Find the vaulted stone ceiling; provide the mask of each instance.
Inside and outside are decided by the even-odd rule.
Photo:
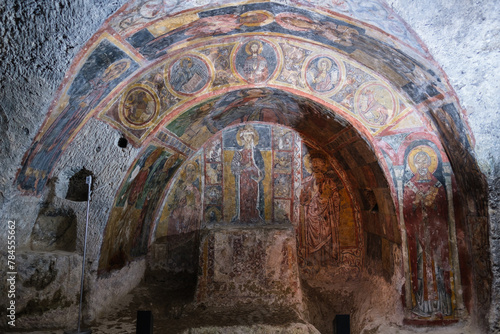
[[[315,223],[308,210],[315,203],[306,194],[320,183],[326,197],[339,197],[326,214],[332,221],[328,238],[335,264],[327,266],[330,272],[357,276],[369,270],[374,261],[382,264],[381,272],[391,278],[399,269],[402,273],[405,318],[413,324],[453,323],[471,314],[479,320],[489,308],[490,269],[483,260],[488,257],[487,202],[485,181],[472,154],[474,140],[459,102],[444,73],[403,21],[377,0],[363,3],[338,1],[324,2],[252,1],[239,3],[220,1],[203,4],[193,0],[180,2],[150,1],[130,1],[110,17],[75,57],[56,94],[45,119],[22,162],[14,183],[25,196],[66,198],[71,177],[84,166],[96,177],[96,187],[108,196],[96,194],[101,211],[93,216],[99,223],[92,228],[90,257],[102,280],[165,243],[169,248],[170,270],[198,266],[197,252],[183,259],[180,254],[200,240],[191,233],[213,226],[264,226],[291,225],[297,239],[297,260],[306,279],[315,282],[307,257],[315,251],[308,231]],[[244,133],[252,136],[251,162],[256,174],[245,179],[242,173],[246,151]],[[244,205],[253,198],[259,210],[252,214]],[[431,306],[431,295],[435,294],[440,306]],[[115,152],[119,136],[121,149]],[[56,206],[65,200],[55,199]]]

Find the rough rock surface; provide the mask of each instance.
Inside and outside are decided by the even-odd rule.
[[[208,230],[201,242],[203,251],[200,255],[200,265],[203,269],[199,272],[198,285],[196,294],[199,303],[203,303],[210,307],[222,306],[226,307],[246,305],[256,305],[260,303],[264,306],[281,307],[290,307],[302,312],[302,292],[299,280],[296,250],[296,240],[293,229],[289,228],[233,228]]]
[[[81,256],[70,252],[54,252],[46,253],[30,251],[17,252],[17,261],[23,265],[17,267],[16,292],[16,328],[54,328],[54,319],[57,319],[58,326],[68,326],[76,322],[78,315],[78,302],[80,294]],[[6,309],[7,298],[2,298],[2,310]],[[0,327],[5,326],[6,322],[2,321]],[[2,295],[6,296],[5,291],[1,291]]]

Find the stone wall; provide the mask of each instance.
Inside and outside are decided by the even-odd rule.
[[[297,261],[295,233],[291,226],[287,228],[283,227],[247,228],[218,228],[205,230],[201,241],[200,260],[200,268],[197,291],[197,302],[202,303],[210,307],[224,307],[228,308],[249,305],[257,309],[261,306],[271,306],[275,308],[290,308],[300,313],[303,313],[302,296],[302,291],[299,280],[299,273]]]

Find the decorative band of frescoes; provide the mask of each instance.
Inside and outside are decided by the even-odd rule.
[[[135,84],[128,88],[128,89],[122,96],[119,107],[119,116],[124,125],[133,129],[143,129],[149,127],[154,124],[159,113],[160,103],[158,96],[149,86],[142,84]]]
[[[239,17],[239,22],[245,26],[252,27],[259,27],[267,25],[274,21],[274,14],[268,11],[264,10],[254,10],[256,11],[251,11],[243,13]]]
[[[359,117],[357,118],[369,127],[379,128],[387,125],[392,118],[398,114],[399,110],[399,105],[396,98],[391,90],[380,82],[367,82],[359,87],[354,96],[354,111]]]
[[[345,67],[343,63],[327,55],[316,55],[310,59],[307,63],[305,71],[303,72],[304,78],[303,80],[312,91],[319,94],[333,94],[339,91],[343,85],[345,74]]]
[[[234,48],[231,57],[232,60],[231,65],[233,72],[237,74],[241,79],[250,84],[265,84],[278,71],[280,60],[278,55],[278,51],[275,45],[266,40],[259,38],[250,38],[243,42],[238,47]]]
[[[404,99],[392,90],[383,79],[377,76],[371,71],[347,60],[341,54],[299,39],[243,34],[224,39],[209,40],[186,53],[183,48],[190,45],[179,45],[176,52],[165,62],[153,66],[145,78],[130,85],[121,98],[120,112],[104,111],[107,120],[122,128],[125,134],[135,142],[141,142],[167,115],[172,120],[178,118],[185,108],[189,108],[191,101],[203,99],[203,93],[215,96],[237,89],[252,86],[259,88],[265,86],[285,89],[296,94],[323,100],[325,104],[332,107],[349,121],[358,121],[362,128],[373,134],[380,133],[401,119],[400,110],[407,110],[407,104]],[[157,116],[150,118],[151,114],[150,109],[157,94],[160,102]],[[134,106],[129,104],[133,101],[138,101],[144,105]]]
[[[165,84],[169,87],[176,93],[181,96],[191,96],[201,92],[208,87],[213,78],[210,62],[209,60],[200,55],[187,54],[182,56],[174,61],[165,66]]]

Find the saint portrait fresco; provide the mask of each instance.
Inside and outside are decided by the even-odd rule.
[[[372,126],[380,127],[386,125],[391,118],[397,113],[397,105],[394,96],[388,88],[378,83],[369,83],[361,86],[355,95],[355,110],[365,122]]]
[[[129,171],[128,177],[118,193],[116,202],[111,214],[103,243],[102,256],[99,264],[100,270],[107,270],[121,266],[136,257],[146,254],[148,248],[153,216],[159,204],[165,186],[183,161],[178,154],[173,154],[160,147],[149,146]]]
[[[265,41],[257,40],[251,40],[239,49],[236,55],[235,63],[237,71],[245,81],[253,84],[266,82],[277,67],[277,62],[276,53],[273,47]]]
[[[214,135],[189,159],[175,177],[156,229],[156,240],[175,240],[176,244],[189,240],[193,241],[198,228],[283,225],[293,228],[297,241],[297,253],[302,272],[307,275],[316,275],[322,268],[333,266],[355,271],[361,260],[360,223],[356,220],[354,204],[350,194],[325,152],[310,148],[291,128],[262,122],[250,122],[231,126]],[[177,255],[184,248],[176,248]]]
[[[434,149],[426,145],[420,145],[411,150],[407,156],[407,163],[412,175],[404,184],[404,217],[406,228],[411,278],[411,289],[413,297],[413,305],[412,312],[418,316],[423,317],[436,316],[440,317],[452,315],[452,308],[451,268],[448,226],[448,204],[444,182],[439,180],[441,176],[440,169],[441,163]]]
[[[136,85],[131,87],[128,92],[124,94],[120,102],[120,119],[125,125],[131,128],[136,128],[140,129],[148,126],[153,122],[158,114],[160,104],[158,96],[153,92],[151,88],[145,85]]]
[[[235,178],[237,194],[236,216],[233,217],[233,221],[240,221],[246,223],[252,223],[259,222],[264,220],[263,207],[263,186],[262,181],[265,175],[264,162],[261,152],[257,147],[259,140],[259,134],[252,125],[246,125],[239,130],[236,135],[236,139],[238,143],[243,148],[235,152],[231,165],[231,170]]]
[[[310,89],[319,93],[327,93],[333,91],[340,79],[340,74],[339,67],[336,62],[336,61],[329,57],[316,57],[308,64],[306,72],[306,81]]]
[[[304,168],[310,175],[302,180],[300,198],[301,209],[300,207],[301,244],[303,245],[302,254],[304,261],[304,265],[318,271],[320,267],[335,264],[339,259],[339,247],[338,232],[340,204],[340,198],[335,181],[333,173],[326,156],[323,152],[314,150],[305,155],[303,159]]]
[[[201,191],[200,168],[196,161],[189,161],[181,171],[176,187],[169,204],[169,208],[170,214],[168,218],[169,224],[169,234],[180,234],[193,231],[198,228],[201,220]]]
[[[211,76],[208,67],[202,59],[196,56],[185,56],[174,62],[171,66],[168,73],[170,85],[176,92],[189,95],[194,94],[202,90],[209,83]]]

